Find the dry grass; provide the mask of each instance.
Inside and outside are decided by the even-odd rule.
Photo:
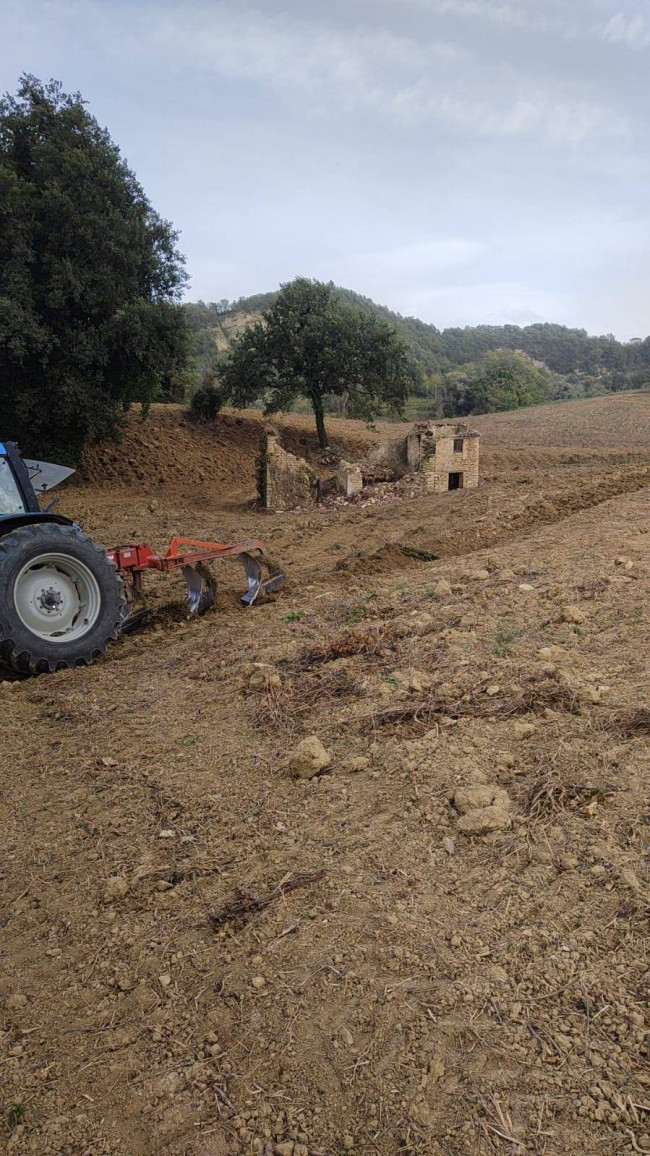
[[[650,735],[650,706],[611,711],[602,723],[603,729],[626,738],[633,738]]]
[[[227,925],[232,925],[232,929],[241,929],[257,914],[279,899],[296,890],[317,883],[325,877],[325,871],[299,874],[290,872],[269,891],[261,894],[249,890],[239,889],[236,896],[217,910],[210,912],[209,920],[213,930],[218,930]]]
[[[550,677],[537,681],[531,681],[516,694],[488,697],[477,692],[466,692],[456,699],[435,693],[427,697],[375,711],[366,724],[366,730],[385,728],[410,728],[412,732],[427,730],[440,717],[455,718],[479,718],[494,721],[530,714],[543,714],[548,710],[564,713],[581,714],[581,708],[575,693],[555,678]]]
[[[333,662],[338,659],[350,657],[361,654],[376,654],[382,645],[384,633],[384,625],[378,624],[372,626],[366,625],[355,627],[333,638],[326,640],[322,646],[305,650],[298,660],[298,667],[303,671],[315,665]]]
[[[306,708],[302,708],[297,702],[291,684],[284,682],[280,688],[269,688],[255,698],[252,708],[252,721],[255,728],[265,732],[285,733],[289,739],[294,733],[302,715],[306,714]]]
[[[333,707],[342,699],[361,694],[361,683],[344,665],[329,669],[318,667],[304,671],[294,679],[285,678],[280,687],[268,687],[256,700],[253,707],[254,724],[259,728],[293,735],[298,727],[317,709],[327,708],[328,703]]]
[[[584,782],[566,781],[566,776],[554,765],[542,767],[532,782],[526,802],[526,810],[533,820],[540,820],[566,808],[577,809],[583,807],[587,808],[612,796],[615,790],[613,784],[594,785]]]

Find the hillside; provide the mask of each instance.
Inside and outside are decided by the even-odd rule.
[[[648,880],[647,748],[649,398],[631,394],[478,417],[482,435],[480,488],[434,496],[376,486],[359,503],[262,514],[251,504],[262,415],[227,411],[213,425],[195,423],[181,406],[154,406],[146,421],[132,411],[124,443],[89,450],[79,475],[60,489],[60,507],[106,544],[147,539],[160,549],[174,532],[231,541],[260,536],[288,573],[284,590],[249,611],[234,596],[246,583],[241,566],[219,566],[217,606],[198,621],[188,621],[178,576],[148,575],[153,617],[91,667],[0,684],[5,780],[0,796],[2,906],[0,910],[0,1142],[12,1156],[553,1156],[631,1155],[649,1151],[646,981]],[[312,779],[291,774],[287,759],[306,736],[317,736],[330,759]],[[318,462],[312,419],[288,414],[280,420],[286,445]],[[332,437],[353,456],[379,435],[360,422],[332,420]]]
[[[343,303],[378,317],[393,325],[405,342],[413,358],[428,375],[476,360],[491,350],[505,348],[523,352],[533,359],[544,362],[553,373],[566,376],[581,375],[589,379],[603,379],[604,386],[609,389],[634,388],[650,380],[650,336],[639,345],[623,344],[610,335],[590,336],[584,331],[555,324],[543,323],[521,327],[513,325],[439,329],[414,317],[405,317],[349,289],[334,287],[335,297]],[[229,302],[209,303],[188,303],[184,308],[195,337],[208,332],[220,350],[227,350],[234,336],[254,320],[275,300],[276,293],[271,292]]]
[[[107,488],[109,492],[126,487],[145,496],[174,494],[214,501],[225,498],[249,501],[255,494],[256,460],[265,419],[259,411],[224,410],[213,423],[196,422],[181,405],[153,405],[144,421],[138,407],[133,407],[118,451],[111,442],[86,449],[79,473],[59,493],[72,499],[84,485]],[[570,463],[571,455],[594,457],[597,449],[604,461],[645,455],[650,444],[650,394],[643,391],[613,396],[530,407],[523,410],[472,417],[472,425],[483,434],[481,453],[484,472],[507,469],[509,460],[519,468],[521,460]],[[375,441],[408,432],[409,423],[380,422],[370,430],[362,421],[329,418],[332,440],[352,461],[365,455]],[[291,414],[274,417],[287,450],[305,458],[318,470],[321,456],[312,415]],[[534,452],[541,448],[549,452],[541,458]]]

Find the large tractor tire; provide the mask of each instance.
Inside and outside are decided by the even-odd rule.
[[[0,656],[18,672],[36,674],[90,664],[104,652],[109,642],[117,638],[127,608],[122,579],[103,549],[81,530],[73,526],[54,523],[36,523],[16,529],[0,539]]]

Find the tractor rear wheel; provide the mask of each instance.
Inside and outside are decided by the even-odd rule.
[[[118,636],[126,610],[123,583],[113,562],[109,561],[104,550],[76,526],[54,523],[36,523],[19,528],[0,539],[0,657],[19,672],[36,674],[90,664],[104,652],[109,642]]]

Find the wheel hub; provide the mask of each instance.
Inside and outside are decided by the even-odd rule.
[[[38,596],[38,602],[41,608],[48,614],[62,610],[64,604],[64,600],[61,592],[53,587],[51,587],[45,590],[42,590]]]

